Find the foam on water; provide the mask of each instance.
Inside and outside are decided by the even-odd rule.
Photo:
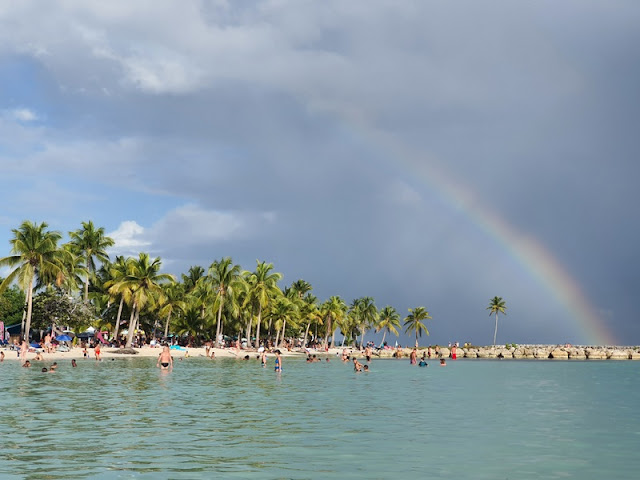
[[[0,428],[3,437],[0,453],[1,478],[97,478],[314,478],[448,478],[455,477],[483,479],[510,478],[633,478],[640,467],[637,452],[640,446],[640,387],[638,362],[583,362],[459,360],[443,368],[433,362],[429,368],[410,367],[407,360],[373,360],[370,373],[354,374],[351,365],[335,360],[313,364],[286,358],[282,375],[260,367],[257,361],[192,358],[177,362],[173,372],[160,372],[152,359],[120,359],[105,362],[81,361],[77,369],[63,363],[56,374],[43,374],[37,361],[32,369],[23,369],[15,361],[0,363]]]

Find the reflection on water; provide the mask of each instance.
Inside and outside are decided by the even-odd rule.
[[[633,477],[640,464],[636,455],[640,442],[639,387],[637,362],[539,362],[451,361],[447,367],[411,368],[405,360],[373,360],[370,373],[354,374],[351,365],[336,360],[308,365],[302,360],[285,359],[285,370],[280,376],[270,368],[261,368],[257,360],[191,358],[177,362],[171,373],[155,368],[155,359],[121,359],[99,362],[81,361],[76,369],[64,363],[56,374],[42,374],[37,361],[32,369],[23,369],[15,361],[0,363],[0,392],[2,443],[0,454],[0,477],[37,479],[88,478],[334,478],[447,477],[480,478],[570,478]]]

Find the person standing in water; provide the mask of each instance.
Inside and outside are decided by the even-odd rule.
[[[263,350],[260,355],[261,363],[262,367],[266,367],[267,361],[267,359],[266,352]]]
[[[21,345],[20,352],[20,357],[23,364],[26,363],[27,359],[26,358],[29,347],[29,346],[26,340],[23,340]]]
[[[170,352],[170,348],[166,344],[163,348],[163,350],[159,356],[157,363],[157,366],[164,370],[168,370],[173,367],[173,360]]]
[[[413,365],[417,364],[417,352],[416,348],[414,348],[411,353],[410,356],[410,364]]]
[[[276,350],[275,353],[276,357],[275,362],[275,366],[274,370],[277,372],[282,372],[282,361],[281,354],[280,350]]]

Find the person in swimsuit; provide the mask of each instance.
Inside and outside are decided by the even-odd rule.
[[[165,345],[163,348],[163,350],[159,356],[157,363],[157,366],[163,370],[167,370],[173,367],[173,360],[170,351],[169,347]]]
[[[457,346],[454,344],[451,349],[451,356],[452,360],[456,360],[457,358]]]
[[[100,357],[101,352],[100,349],[100,345],[99,343],[95,346],[94,350],[94,354],[95,354],[96,361],[100,361],[101,360]]]
[[[265,351],[263,350],[260,355],[261,363],[262,367],[266,367],[267,361],[267,357]]]
[[[363,371],[362,370],[362,364],[354,357],[353,359],[354,371],[359,372]]]
[[[415,348],[414,348],[411,353],[410,356],[410,363],[411,365],[415,365],[417,362],[417,352]]]
[[[29,347],[28,343],[24,340],[23,339],[20,350],[20,355],[19,355],[23,363],[23,364],[27,362],[26,357]]]
[[[275,351],[276,357],[275,362],[275,366],[274,370],[277,372],[282,372],[282,361],[280,349]]]

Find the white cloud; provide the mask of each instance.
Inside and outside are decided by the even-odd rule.
[[[141,250],[167,257],[178,250],[187,250],[191,248],[202,248],[247,237],[253,232],[276,221],[277,215],[272,212],[235,212],[206,209],[194,204],[187,204],[170,210],[160,219],[149,227],[144,227],[132,220],[122,222],[116,230],[108,234],[116,242],[110,252],[120,255],[137,255]]]
[[[121,223],[116,230],[107,234],[110,237],[115,241],[114,247],[110,251],[116,255],[134,255],[147,248],[151,245],[151,242],[145,238],[145,228],[134,221],[129,220]]]
[[[38,116],[32,111],[26,108],[19,108],[11,111],[11,115],[17,120],[23,122],[29,122],[37,120]]]

